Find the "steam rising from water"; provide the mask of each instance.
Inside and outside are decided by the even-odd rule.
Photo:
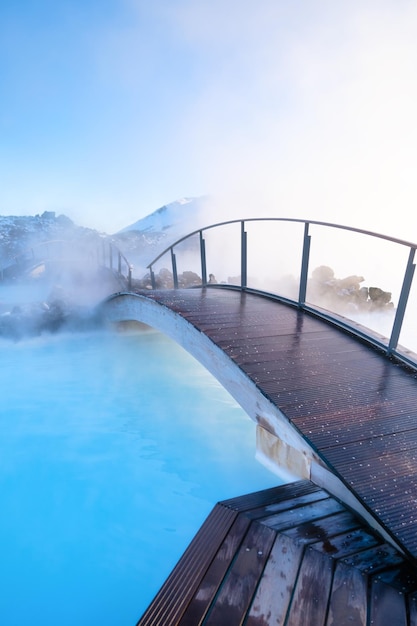
[[[101,325],[101,319],[94,307],[110,294],[121,290],[125,285],[124,281],[114,272],[104,265],[104,261],[93,254],[96,250],[90,246],[86,248],[77,247],[77,242],[59,241],[56,253],[44,250],[44,246],[40,246],[38,257],[31,253],[27,259],[25,255],[14,265],[8,267],[8,274],[0,284],[0,337],[16,340],[49,332],[91,330]],[[53,243],[46,244],[51,248]]]

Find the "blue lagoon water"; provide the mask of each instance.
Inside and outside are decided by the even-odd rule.
[[[214,378],[190,356],[167,337],[151,330],[133,334],[100,332],[88,334],[61,334],[18,342],[0,341],[0,374],[2,398],[0,408],[0,624],[22,626],[29,623],[68,626],[133,626],[153,597],[216,501],[278,484],[279,480],[255,460],[255,425]]]

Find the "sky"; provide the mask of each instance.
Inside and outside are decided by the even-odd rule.
[[[214,200],[203,226],[221,219],[248,217],[290,217],[330,221],[417,241],[417,122],[417,1],[409,0],[219,0],[1,0],[0,11],[0,213],[4,215],[33,215],[47,210],[66,214],[79,224],[112,233],[179,198],[209,195]]]

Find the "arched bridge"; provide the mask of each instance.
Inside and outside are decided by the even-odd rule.
[[[89,276],[97,277],[97,272],[106,270],[108,278],[113,277],[113,286],[117,280],[120,285],[131,289],[132,268],[125,256],[114,244],[103,239],[99,245],[93,241],[56,239],[44,241],[23,250],[17,255],[5,266],[0,269],[0,282],[18,281],[32,279],[43,279],[54,280],[58,277],[68,278],[68,275]]]
[[[415,564],[417,560],[417,362],[413,344],[416,303],[413,279],[416,244],[338,225],[298,220],[264,220],[229,221],[196,231],[170,247],[149,265],[148,283],[138,281],[131,290],[114,294],[101,305],[106,316],[112,322],[136,320],[153,326],[175,339],[211,371],[257,423],[257,451],[266,463],[297,478],[307,478],[328,491],[357,513]]]

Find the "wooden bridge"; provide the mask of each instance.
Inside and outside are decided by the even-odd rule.
[[[170,248],[174,288],[132,291],[113,295],[103,306],[108,320],[115,322],[135,320],[154,326],[177,340],[213,373],[257,423],[257,452],[266,464],[299,480],[275,493],[254,494],[249,507],[247,498],[219,505],[207,522],[139,624],[254,624],[310,624],[359,624],[416,626],[417,570],[417,377],[413,352],[401,349],[398,342],[412,283],[414,245],[396,241],[410,248],[405,274],[395,308],[392,334],[386,338],[337,313],[308,305],[308,256],[304,247],[298,302],[253,289],[247,284],[246,261],[246,237],[242,237],[241,285],[214,285],[205,280],[206,258],[202,258],[202,284],[191,289],[178,289],[177,259]],[[308,508],[307,518],[302,512],[307,500],[296,501],[298,484],[321,503]],[[289,531],[292,543],[285,548],[297,553],[292,564],[283,559],[283,547]],[[322,556],[308,561],[312,543]],[[235,522],[247,528],[240,535],[230,530]],[[254,548],[262,559],[244,558]],[[244,519],[226,512],[245,509]],[[357,531],[362,538],[352,547],[350,539]],[[286,593],[280,587],[280,577],[287,579]],[[283,490],[287,489],[286,506],[282,506]],[[277,514],[284,509],[287,513],[284,522]],[[252,532],[257,538],[246,536],[250,521]],[[218,522],[225,515],[228,522]]]

